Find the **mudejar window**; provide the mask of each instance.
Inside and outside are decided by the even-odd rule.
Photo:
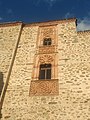
[[[51,64],[42,64],[40,65],[39,78],[40,80],[44,80],[51,79]]]

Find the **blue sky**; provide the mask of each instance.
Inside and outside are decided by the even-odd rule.
[[[25,22],[26,23],[46,21],[51,20],[55,20],[69,18],[76,17],[78,20],[78,30],[90,30],[90,0],[0,0],[0,23],[4,22],[21,21]]]

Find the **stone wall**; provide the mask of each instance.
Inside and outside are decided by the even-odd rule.
[[[23,114],[24,113],[20,112],[20,116],[18,115],[19,111],[24,110],[23,108],[25,104],[26,99],[30,100],[29,93],[30,85],[32,69],[33,69],[34,56],[36,48],[37,33],[38,27],[27,27],[23,28],[22,34],[20,40],[17,51],[16,57],[14,63],[14,64],[11,75],[9,84],[6,94],[3,107],[3,112],[7,113],[5,115],[4,113],[3,119],[8,118],[6,117],[12,116],[12,117],[8,119],[14,119],[12,120],[16,119],[21,118],[21,114]],[[14,102],[13,100],[17,101],[18,102]],[[13,116],[11,115],[13,112]],[[12,101],[13,103],[9,102]],[[8,104],[8,106],[5,105]],[[20,105],[20,106],[18,105],[19,103]],[[17,108],[17,113],[16,111]]]
[[[89,48],[90,42],[90,32],[77,32],[76,29],[75,21],[64,21],[66,22],[62,22],[58,23],[57,27],[57,31],[58,49],[58,77],[59,91],[59,95],[36,96],[29,96],[30,87],[30,83],[32,79],[32,72],[34,68],[35,57],[37,48],[36,46],[38,35],[38,30],[39,26],[38,25],[34,26],[28,26],[24,27],[22,33],[18,47],[17,52],[14,63],[10,78],[3,105],[2,110],[2,119],[0,120],[90,120],[90,46]]]
[[[65,119],[66,120],[89,120],[90,118],[90,55],[88,54],[90,51],[90,32],[76,32],[75,26],[72,22],[71,24],[61,25],[58,26],[59,30],[59,34],[58,41],[60,46],[59,47],[59,62],[58,60],[59,68],[58,66],[59,72],[58,76],[59,78],[59,93],[61,97],[60,102],[63,109],[63,118],[59,120]]]
[[[0,24],[0,119],[2,115],[1,114],[1,110],[3,103],[3,99],[4,101],[5,94],[7,87],[9,79],[13,64],[14,60],[17,47],[18,42],[20,37],[21,32],[22,24],[21,22],[14,22],[16,23],[12,23]]]
[[[0,77],[0,83],[6,83],[6,80],[9,70],[12,59],[12,55],[13,55],[15,49],[16,43],[18,39],[21,27],[21,23],[11,23],[13,24],[8,23],[6,24],[0,24],[0,74],[1,72],[3,77]]]

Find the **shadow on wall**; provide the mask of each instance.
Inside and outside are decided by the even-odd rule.
[[[1,95],[4,83],[3,80],[3,74],[4,73],[0,72],[0,97]]]
[[[3,79],[3,74],[4,73],[0,72],[0,97],[1,95],[4,84]],[[0,102],[0,118],[2,118],[1,109],[2,104],[1,106],[1,100]]]

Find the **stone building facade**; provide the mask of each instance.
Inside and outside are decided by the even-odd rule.
[[[0,76],[1,89],[0,100],[1,120],[90,120],[90,31],[81,31],[77,32],[76,27],[76,19],[66,19],[62,20],[44,22],[28,24],[25,24],[21,22],[10,23],[0,24]]]

